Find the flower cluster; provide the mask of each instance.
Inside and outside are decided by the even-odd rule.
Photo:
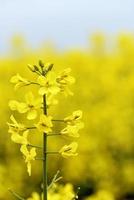
[[[44,144],[45,139],[42,146],[38,146],[30,143],[28,139],[29,132],[35,129],[43,134],[43,138],[46,137],[55,135],[64,136],[68,137],[75,138],[79,137],[79,130],[83,128],[84,126],[83,122],[81,121],[82,117],[82,111],[80,110],[74,111],[70,116],[66,117],[62,120],[53,119],[53,117],[47,114],[47,110],[49,106],[57,104],[56,95],[60,93],[64,93],[66,95],[73,95],[69,88],[69,86],[75,82],[75,79],[70,75],[71,69],[67,68],[57,75],[52,71],[53,65],[49,63],[45,64],[40,60],[38,66],[34,65],[28,65],[28,67],[31,71],[37,75],[36,79],[35,81],[27,80],[26,78],[22,78],[19,74],[11,78],[11,82],[15,85],[15,90],[23,86],[33,85],[37,86],[38,90],[38,97],[35,97],[31,91],[27,93],[24,97],[24,101],[20,102],[21,101],[12,100],[9,102],[9,106],[12,111],[16,111],[22,114],[26,114],[27,121],[30,126],[26,126],[25,124],[18,123],[12,114],[10,118],[13,123],[7,123],[9,127],[9,133],[11,133],[11,140],[16,143],[20,144],[20,150],[24,158],[27,165],[27,170],[30,177],[31,175],[31,164],[34,160],[38,159],[37,149],[39,150],[38,148],[42,149],[42,159],[44,162],[44,155],[54,152],[47,152],[47,143]],[[66,158],[73,156],[77,156],[77,152],[78,143],[73,141],[72,143],[64,146],[59,150],[55,152]],[[59,121],[63,122],[66,126],[58,133],[53,133],[53,121]]]

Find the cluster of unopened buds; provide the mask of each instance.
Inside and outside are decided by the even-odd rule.
[[[79,138],[79,130],[83,128],[84,124],[81,120],[82,116],[82,110],[77,110],[73,112],[69,116],[62,119],[55,119],[51,116],[48,115],[47,111],[49,107],[58,103],[58,101],[55,96],[60,93],[66,95],[71,95],[73,94],[70,89],[69,86],[75,82],[75,78],[70,75],[71,69],[67,68],[60,73],[56,75],[53,69],[53,64],[47,63],[45,64],[41,61],[39,61],[38,65],[28,65],[28,67],[31,71],[37,75],[34,81],[29,80],[23,77],[18,74],[12,77],[10,82],[14,84],[15,90],[22,88],[21,87],[33,85],[37,86],[38,94],[37,98],[31,91],[25,94],[24,101],[22,102],[14,100],[9,100],[9,106],[12,111],[18,111],[19,113],[26,114],[28,125],[18,122],[13,114],[10,117],[11,122],[7,123],[9,127],[9,131],[8,131],[11,135],[11,140],[16,143],[20,144],[20,150],[24,158],[27,165],[27,170],[30,177],[31,173],[31,162],[38,159],[37,154],[37,148],[42,149],[43,154],[46,155],[54,152],[47,152],[47,143],[40,146],[35,145],[37,144],[31,144],[28,138],[29,132],[33,130],[37,130],[37,132],[40,132],[45,136],[44,141],[45,143],[47,136],[64,136],[72,138]],[[64,146],[59,150],[55,153],[61,154],[65,158],[72,156],[77,156],[77,150],[78,144],[74,140],[72,143]],[[54,132],[53,127],[53,123],[60,122],[65,125],[63,129],[57,133]],[[42,159],[47,157],[43,157]]]

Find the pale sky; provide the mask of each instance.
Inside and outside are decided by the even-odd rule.
[[[28,41],[31,45],[36,46],[40,45],[42,41],[51,40],[56,44],[58,48],[71,48],[77,46],[79,47],[86,46],[89,34],[90,34],[98,30],[110,34],[115,34],[121,31],[127,31],[134,32],[134,0],[0,0],[0,52],[4,51],[7,47],[9,43],[9,39],[13,34],[21,33]]]

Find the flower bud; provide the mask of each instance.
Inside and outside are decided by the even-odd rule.
[[[44,66],[44,62],[43,64],[42,60],[39,60],[39,65],[43,70]]]

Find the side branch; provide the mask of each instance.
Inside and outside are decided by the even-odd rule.
[[[61,119],[53,119],[51,120],[57,122],[61,122],[65,123],[65,121]]]
[[[48,187],[48,191],[53,185],[53,184],[57,182],[61,179],[63,178],[60,176],[59,175],[60,171],[58,170],[56,174],[54,176],[49,186]],[[58,178],[58,176],[59,176],[59,177]]]
[[[26,127],[26,129],[36,129],[36,127]]]

